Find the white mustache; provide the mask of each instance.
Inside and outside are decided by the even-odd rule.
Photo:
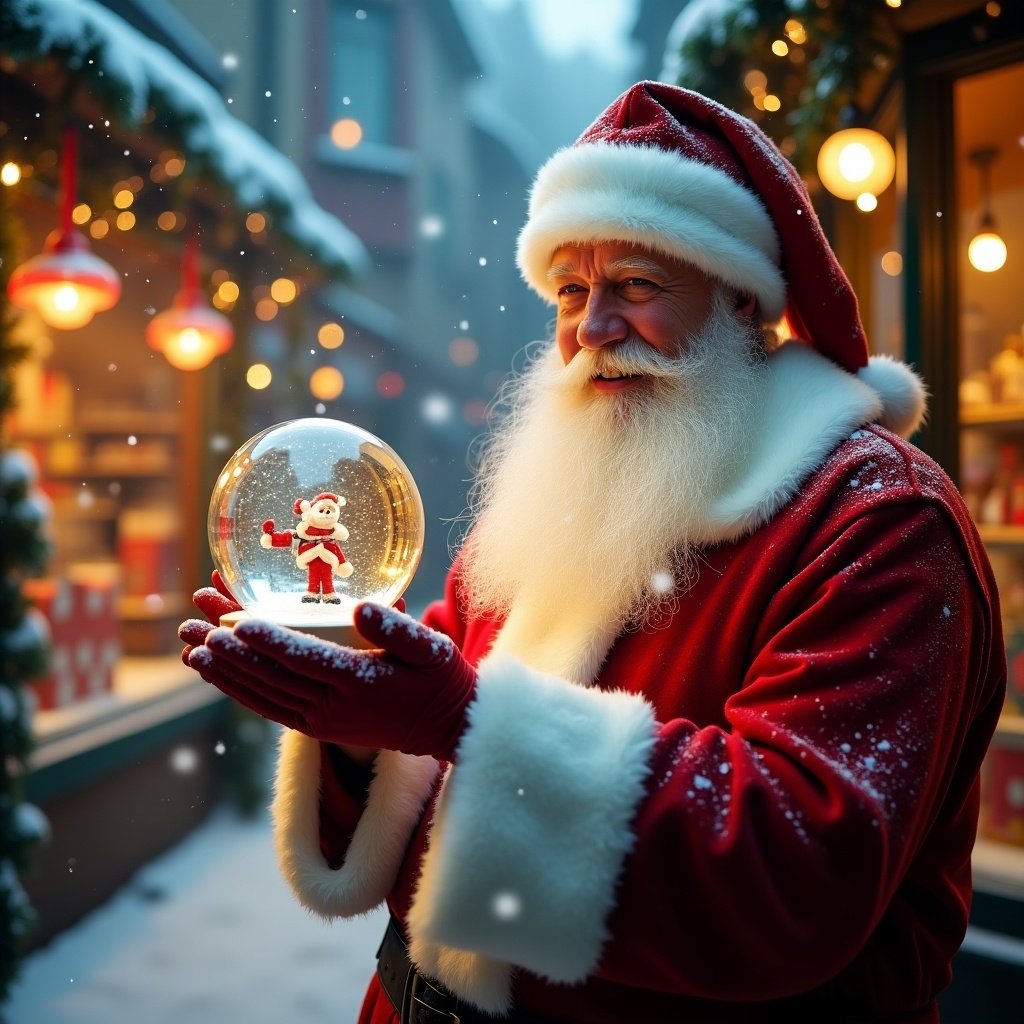
[[[627,376],[644,376],[660,378],[677,378],[680,374],[680,360],[665,356],[649,345],[638,341],[625,341],[612,347],[595,350],[584,349],[577,352],[565,369],[567,374],[574,383],[584,384],[599,375],[605,376],[619,374]]]

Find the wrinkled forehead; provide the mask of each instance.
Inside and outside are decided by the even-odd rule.
[[[627,241],[612,240],[587,243],[579,242],[569,242],[556,247],[551,256],[547,276],[547,281],[588,268],[604,272],[625,270],[651,273],[662,276],[692,275],[711,280],[711,275],[688,261],[650,247]]]

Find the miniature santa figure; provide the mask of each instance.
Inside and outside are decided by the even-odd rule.
[[[341,599],[334,590],[333,574],[345,579],[352,574],[353,568],[339,544],[348,540],[349,532],[339,521],[341,507],[346,504],[345,497],[332,493],[321,493],[311,500],[296,499],[293,510],[301,518],[295,529],[276,531],[272,518],[262,524],[261,546],[268,549],[272,547],[290,547],[296,543],[296,566],[307,571],[307,590],[302,598],[302,602],[339,604]]]

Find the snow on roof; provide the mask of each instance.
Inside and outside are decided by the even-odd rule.
[[[659,80],[666,82],[685,82],[694,69],[687,63],[681,52],[684,45],[696,37],[709,34],[719,46],[727,40],[730,21],[738,16],[753,16],[752,12],[744,12],[744,0],[693,0],[683,9],[669,30]]]
[[[91,90],[127,122],[136,125],[151,107],[155,112],[154,129],[176,139],[189,158],[235,193],[240,208],[270,212],[275,228],[325,270],[333,275],[358,273],[368,265],[368,255],[360,239],[337,218],[320,207],[312,197],[307,182],[295,164],[250,127],[230,114],[220,93],[168,51],[93,0],[8,0],[10,18],[3,50],[24,61],[53,55],[90,82]]]

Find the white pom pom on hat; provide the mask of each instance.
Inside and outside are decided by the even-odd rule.
[[[562,245],[622,240],[686,260],[739,290],[756,295],[764,319],[777,320],[784,312],[795,335],[852,373],[868,364],[868,347],[854,292],[822,230],[802,179],[773,143],[752,121],[697,93],[663,83],[641,82],[628,89],[588,128],[574,145],[558,151],[539,171],[531,191],[528,218],[518,241],[517,262],[524,279],[544,298],[554,301],[546,276],[553,252]]]

